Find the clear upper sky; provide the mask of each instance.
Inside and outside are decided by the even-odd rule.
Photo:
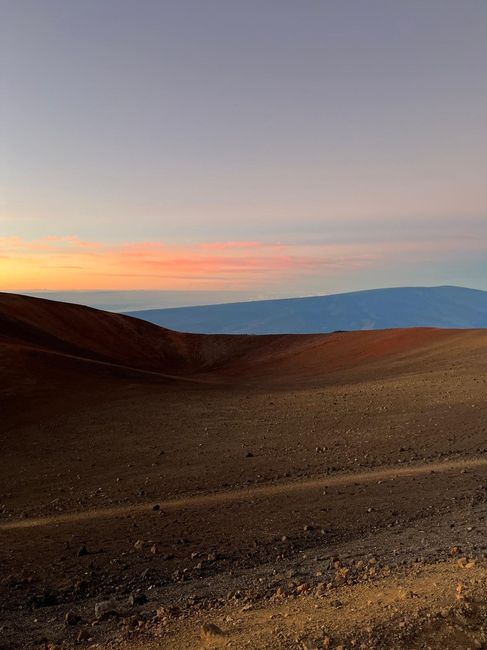
[[[458,284],[487,289],[487,1],[475,0],[1,0],[1,137],[0,290],[145,289],[256,291],[262,296],[323,293],[381,286],[417,284]]]

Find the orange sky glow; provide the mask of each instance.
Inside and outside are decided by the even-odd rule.
[[[75,237],[48,237],[32,241],[26,241],[13,237],[0,239],[0,265],[1,289],[9,291],[42,290],[46,288],[95,290],[100,289],[204,289],[247,289],[260,284],[282,282],[286,275],[313,273],[324,267],[333,272],[343,266],[342,255],[355,269],[371,261],[361,256],[351,260],[352,250],[330,250],[325,258],[322,251],[309,251],[307,247],[294,247],[250,241],[222,242],[209,242],[188,246],[149,242],[118,244],[104,244],[79,240]]]
[[[189,289],[218,290],[222,289],[245,290],[284,284],[297,276],[318,275],[329,278],[339,274],[359,272],[364,269],[379,268],[394,259],[426,260],[432,255],[445,254],[459,247],[459,240],[450,240],[373,243],[339,244],[288,244],[251,241],[205,242],[189,245],[148,242],[113,244],[82,240],[74,236],[50,237],[27,241],[17,237],[0,238],[0,291],[31,291],[55,288],[59,290],[144,289],[182,290]],[[473,251],[485,248],[485,241],[471,238],[463,242],[464,249]]]
[[[0,171],[0,291],[28,292],[136,291],[223,292],[225,300],[239,300],[244,293],[266,298],[344,292],[388,286],[460,285],[487,290],[487,128],[487,83],[487,2],[387,2],[380,0],[345,2],[209,2],[190,0],[183,2],[65,2],[7,2],[2,13],[2,147]]]

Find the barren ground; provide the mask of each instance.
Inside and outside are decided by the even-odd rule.
[[[0,295],[0,392],[1,408],[0,507],[0,647],[197,648],[205,647],[260,648],[487,648],[486,621],[487,359],[487,331],[418,330],[346,333],[298,337],[200,337],[173,333],[131,319],[45,301]],[[105,615],[95,616],[95,604],[113,600]]]

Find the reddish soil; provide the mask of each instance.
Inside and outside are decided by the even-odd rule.
[[[334,629],[332,647],[351,643],[352,634],[368,647],[424,647],[425,621],[402,605],[393,605],[409,617],[403,637],[391,635],[391,620],[378,608],[353,606],[364,615],[347,615],[349,627],[329,621],[336,589],[349,589],[347,603],[374,589],[373,577],[334,585],[336,557],[351,566],[374,557],[389,573],[377,575],[391,589],[402,580],[430,580],[424,591],[436,608],[445,592],[445,578],[462,569],[454,564],[437,574],[439,587],[435,587],[436,562],[447,560],[452,545],[476,560],[475,597],[482,607],[484,571],[487,461],[487,331],[416,329],[292,336],[206,336],[175,333],[132,318],[77,306],[0,293],[0,396],[2,453],[0,459],[0,648],[86,645],[183,648],[201,647],[198,626],[211,618],[224,627],[225,616],[238,620],[239,598],[260,611],[257,628],[241,623],[227,636],[204,640],[205,645],[223,643],[229,647],[300,648],[312,638],[324,648],[319,618],[310,614],[317,604],[331,607],[321,622]],[[149,601],[101,621],[95,620],[94,603],[112,597],[124,611],[128,595],[143,593]],[[481,624],[474,615],[456,639],[454,647],[483,647]],[[312,595],[322,582],[332,585],[326,598],[315,602]],[[163,605],[180,609],[167,620],[153,613]],[[271,597],[280,588],[287,594],[276,612]],[[69,610],[81,616],[81,622],[67,626],[63,619]],[[302,601],[294,605],[298,583],[309,584]],[[364,639],[352,625],[371,626],[372,632]],[[75,642],[82,629],[91,640]],[[263,623],[273,613],[279,621]],[[84,545],[89,553],[77,556]],[[363,623],[370,608],[370,623]]]

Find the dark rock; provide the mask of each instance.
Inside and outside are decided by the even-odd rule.
[[[33,607],[47,607],[54,606],[58,604],[58,597],[56,593],[50,592],[46,590],[42,594],[34,596],[32,600]]]
[[[77,636],[77,641],[80,642],[87,641],[91,639],[91,635],[88,629],[81,629]]]
[[[72,611],[68,611],[65,616],[65,623],[68,625],[76,625],[81,621],[81,617],[79,615]]]
[[[135,594],[130,594],[128,598],[129,605],[132,606],[138,606],[142,605],[146,603],[148,599],[144,593],[139,593]]]
[[[210,623],[206,623],[202,625],[200,632],[201,639],[205,642],[209,643],[213,643],[217,640],[219,641],[226,635],[219,627],[214,624]]]

